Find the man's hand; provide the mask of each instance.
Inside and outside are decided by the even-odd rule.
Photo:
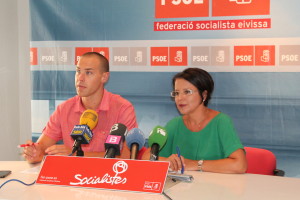
[[[25,143],[30,145],[25,147],[24,146],[23,152],[23,156],[28,162],[33,163],[40,162],[45,154],[42,148],[38,143],[34,143],[30,140],[29,140]]]

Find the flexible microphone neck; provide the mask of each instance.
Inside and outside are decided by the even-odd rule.
[[[104,158],[115,158],[116,154],[116,149],[114,148],[108,148],[105,154]]]
[[[77,156],[84,156],[84,152],[81,147],[81,145],[77,148],[76,155]]]
[[[159,157],[159,152],[160,146],[156,143],[155,143],[151,146],[150,157],[150,161],[157,161]]]
[[[71,155],[75,153],[81,146],[81,140],[74,140],[73,146],[72,149]]]

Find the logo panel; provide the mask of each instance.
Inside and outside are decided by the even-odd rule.
[[[38,64],[37,61],[37,48],[30,48],[30,65],[37,65]]]
[[[98,52],[99,53],[105,57],[106,57],[109,62],[109,48],[107,47],[94,47],[93,50],[94,52]]]
[[[207,0],[155,0],[155,17],[158,18],[178,18],[197,17],[208,17],[209,15],[209,1]]]
[[[75,65],[77,65],[77,63],[82,55],[87,52],[91,52],[93,50],[92,47],[76,47],[75,50]]]
[[[191,62],[193,66],[209,66],[210,64],[210,51],[208,46],[192,46],[191,49]]]
[[[170,47],[170,66],[187,66],[187,47]]]
[[[114,47],[112,48],[113,52],[112,61],[112,65],[126,66],[129,65],[129,48],[127,47]]]
[[[168,59],[169,61],[168,54],[168,47],[151,47],[151,66],[168,66]]]
[[[269,45],[271,46],[255,46],[255,65],[260,66],[274,66],[275,64],[275,46],[273,45]]]
[[[211,65],[216,66],[229,66],[230,64],[229,60],[230,52],[230,47],[228,46],[213,46],[215,47],[211,47]]]
[[[234,66],[253,66],[254,64],[254,46],[235,46],[234,49]]]
[[[282,45],[278,48],[280,48],[279,53],[280,60],[279,63],[280,65],[295,66],[299,66],[300,64],[300,45]]]
[[[231,16],[250,15],[270,15],[270,0],[213,0],[212,11],[212,15],[215,16]]]

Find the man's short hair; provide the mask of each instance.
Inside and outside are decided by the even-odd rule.
[[[84,57],[95,56],[99,58],[101,65],[100,63],[101,67],[100,65],[100,70],[103,70],[103,72],[109,72],[109,63],[106,57],[101,54],[97,52],[87,52],[85,53],[80,57]]]

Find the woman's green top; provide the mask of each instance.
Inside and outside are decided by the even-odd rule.
[[[172,154],[176,154],[176,146],[178,146],[180,150],[181,155],[185,158],[193,160],[214,160],[226,158],[235,151],[240,148],[243,149],[243,145],[241,144],[240,140],[235,131],[231,118],[227,115],[223,113],[220,113],[212,119],[201,131],[197,132],[193,132],[188,129],[185,125],[181,116],[173,119],[167,123],[166,128],[168,136],[167,142],[160,152],[158,156],[164,157],[168,157]]]

